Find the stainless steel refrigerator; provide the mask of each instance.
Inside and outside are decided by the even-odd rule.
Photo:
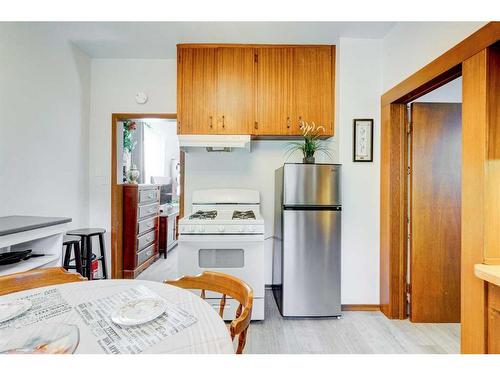
[[[286,317],[324,317],[341,315],[341,200],[340,188],[341,166],[334,164],[286,164],[275,172],[275,236],[273,260],[273,291],[281,314]]]

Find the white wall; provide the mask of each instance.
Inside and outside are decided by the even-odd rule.
[[[460,77],[422,96],[415,100],[415,102],[435,102],[462,103],[462,77]]]
[[[487,22],[399,22],[387,35],[383,40],[383,93],[415,72],[483,26]]]
[[[91,145],[89,155],[90,193],[89,218],[91,226],[103,226],[109,229],[111,220],[110,212],[111,196],[111,113],[176,113],[176,60],[113,59],[92,59],[90,122],[90,139]],[[147,93],[149,100],[144,104],[140,105],[135,102],[135,94],[140,91]]]
[[[320,161],[339,162],[343,159],[344,164],[343,299],[343,303],[378,303],[378,215],[378,156],[379,152],[378,107],[380,92],[380,41],[344,39],[340,42],[337,59],[338,79],[336,135],[328,141],[334,156],[333,160],[319,159]],[[176,113],[176,60],[141,60],[97,59],[92,61],[92,81],[90,134],[91,140],[90,165],[90,221],[93,225],[110,227],[110,178],[111,112]],[[252,152],[236,151],[229,153],[207,153],[203,151],[192,151],[186,155],[186,207],[190,207],[192,191],[199,188],[236,187],[258,189],[261,193],[263,215],[266,221],[266,283],[271,283],[272,247],[274,200],[274,171],[285,162],[285,141],[252,141]],[[352,163],[352,119],[358,117],[375,118],[375,163]],[[145,91],[151,99],[144,105],[135,105],[134,96],[137,91]],[[296,154],[287,160],[291,162],[301,160],[300,155]],[[365,53],[371,55],[370,59],[365,58]]]
[[[340,38],[340,47],[338,101],[341,163],[343,164],[343,184],[342,189],[343,197],[342,220],[342,304],[379,304],[379,235],[380,229],[379,212],[380,198],[379,194],[380,178],[380,110],[381,80],[381,41],[373,40]],[[373,163],[361,162],[353,162],[353,121],[357,118],[374,118],[374,159]]]
[[[90,83],[90,59],[54,29],[44,24],[0,23],[0,102],[1,126],[0,147],[0,216],[17,214],[28,215],[64,216],[74,219],[70,227],[88,226],[88,126]]]
[[[176,113],[176,60],[122,59],[93,59],[91,63],[91,88],[90,111],[89,191],[90,198],[89,211],[89,225],[93,227],[103,227],[108,229],[106,240],[108,256],[110,255],[111,201],[111,119],[112,113]],[[135,102],[135,94],[140,91],[145,92],[149,99],[145,104],[140,105]]]
[[[375,40],[341,39],[337,50],[338,84],[337,91],[336,136],[329,140],[334,158],[328,162],[343,163],[342,264],[342,303],[355,304],[379,304],[379,145],[380,141],[379,120],[379,101],[381,90],[381,42]],[[285,162],[285,148],[287,141],[260,141],[252,143],[252,152],[237,151],[230,154],[220,153],[208,154],[203,151],[192,152],[186,155],[186,204],[190,204],[193,190],[203,188],[231,187],[256,189],[261,192],[262,212],[266,223],[265,244],[266,260],[265,267],[266,283],[272,283],[272,256],[274,212],[274,171]],[[371,118],[375,119],[374,144],[374,163],[352,163],[352,122],[354,118]],[[300,155],[295,155],[287,161],[300,161]]]
[[[383,89],[398,82],[448,49],[479,27],[477,24],[450,24],[450,31],[441,24],[422,25],[417,23],[400,25],[384,41],[343,38],[338,42],[337,57],[337,107],[336,136],[330,140],[335,162],[343,163],[343,219],[342,302],[350,304],[379,304],[379,200],[380,122],[379,102]],[[142,60],[98,59],[92,61],[91,115],[90,128],[91,145],[90,160],[90,222],[94,225],[110,227],[110,156],[111,112],[143,112],[176,113],[176,60]],[[239,151],[228,154],[208,154],[203,151],[190,152],[186,158],[186,206],[190,204],[192,191],[199,188],[224,187],[242,187],[258,189],[262,194],[262,209],[266,224],[266,239],[273,235],[274,170],[284,162],[284,141],[259,141],[252,143],[251,154]],[[352,122],[353,118],[374,118],[374,163],[352,163]],[[266,283],[271,283],[271,264],[272,242],[269,238],[266,242]],[[151,99],[144,105],[135,105],[134,96],[137,91],[145,91]],[[432,29],[433,43],[428,43],[428,31]],[[300,160],[298,154],[289,161]]]
[[[164,172],[163,170],[162,176],[168,177],[172,177],[172,160],[179,162],[180,157],[180,153],[179,142],[177,135],[177,120],[160,120],[150,121],[146,120],[145,122],[153,126],[154,130],[160,134],[161,134],[162,138],[165,143]]]

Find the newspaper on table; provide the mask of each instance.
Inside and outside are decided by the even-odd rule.
[[[167,301],[167,308],[165,313],[150,322],[136,326],[127,327],[116,324],[110,318],[115,309],[131,300],[148,297],[161,298],[147,287],[141,285],[110,296],[79,304],[75,309],[97,338],[97,342],[105,353],[118,354],[135,354],[140,353],[167,338],[197,322],[196,318],[174,304]]]
[[[17,328],[30,325],[58,316],[62,315],[71,311],[72,307],[62,296],[59,290],[55,288],[52,288],[31,294],[21,298],[21,300],[28,300],[31,302],[32,306],[26,313],[16,318],[0,323],[0,329],[11,327]]]

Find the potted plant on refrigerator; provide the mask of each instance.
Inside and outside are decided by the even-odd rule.
[[[303,120],[300,127],[302,131],[303,142],[297,141],[288,143],[287,158],[291,156],[294,152],[300,151],[303,155],[303,163],[308,164],[315,164],[315,153],[322,153],[331,158],[333,158],[328,148],[320,138],[321,134],[325,132],[325,126],[318,126],[313,122],[309,124]]]

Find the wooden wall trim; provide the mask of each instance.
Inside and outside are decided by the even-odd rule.
[[[176,119],[178,115],[174,114],[134,113],[114,113],[111,117],[111,250],[111,277],[117,279],[123,278],[123,254],[122,250],[123,222],[123,186],[117,183],[117,176],[116,172],[117,162],[116,127],[117,121],[121,120],[132,119],[161,118],[159,119]],[[181,185],[181,195],[180,200],[183,200],[184,187]],[[183,170],[183,164],[180,169]]]
[[[380,307],[382,312],[391,319],[402,319],[406,318],[405,306],[406,302],[405,294],[406,246],[406,225],[404,225],[406,214],[406,151],[406,132],[407,112],[405,104],[398,103],[382,106],[381,169],[381,195],[380,218],[381,222],[380,263],[381,268],[380,277]]]
[[[381,102],[382,106],[395,102],[407,102],[412,100],[417,97],[422,95],[429,91],[429,87],[425,87],[431,81],[435,80],[443,74],[455,68],[465,60],[476,54],[482,50],[497,42],[500,38],[500,22],[491,22],[486,25],[418,71],[385,93],[382,97]],[[439,82],[433,82],[431,90],[446,82],[446,79]]]
[[[489,264],[500,264],[500,166],[500,42],[488,49],[487,74],[487,117],[487,148],[486,173],[487,177],[485,189],[486,200],[485,213],[486,217],[485,238],[484,263]]]
[[[380,311],[380,305],[376,304],[342,304],[341,309],[343,311]]]
[[[474,275],[474,264],[483,262],[484,240],[484,219],[485,202],[484,198],[485,182],[485,168],[487,137],[487,102],[486,98],[487,86],[487,49],[468,59],[462,64],[463,79],[462,94],[463,98],[462,113],[462,219],[462,224],[461,305],[461,353],[486,353],[485,316],[485,297],[484,282]]]
[[[333,45],[319,44],[253,44],[215,43],[181,43],[177,44],[177,48],[221,48],[225,47],[232,48],[297,48],[310,47],[315,48],[322,47],[330,49]]]

